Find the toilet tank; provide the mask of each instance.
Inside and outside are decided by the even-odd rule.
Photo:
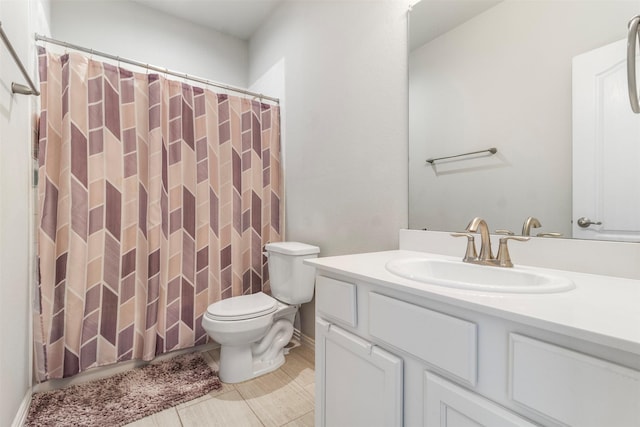
[[[315,279],[315,268],[303,264],[303,260],[309,258],[316,258],[320,250],[317,246],[296,242],[277,242],[265,244],[265,248],[267,252],[269,277],[272,297],[289,304],[301,304],[309,301],[313,298]]]

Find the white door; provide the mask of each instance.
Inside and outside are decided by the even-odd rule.
[[[534,424],[490,401],[458,386],[430,372],[425,372],[424,383],[424,427],[534,427]]]
[[[628,97],[626,69],[626,52],[627,44],[626,39],[574,57],[573,64],[573,237],[605,240],[640,241],[640,116],[632,113]]]
[[[402,427],[403,371],[402,359],[360,338],[322,320],[317,318],[316,325],[316,425],[320,427],[376,427]]]

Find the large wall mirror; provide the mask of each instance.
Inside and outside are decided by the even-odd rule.
[[[422,0],[410,10],[409,97],[409,228],[459,232],[475,216],[484,217],[492,230],[501,229],[520,234],[526,219],[534,216],[541,225],[531,230],[531,235],[571,237],[640,242],[640,118],[631,112],[626,85],[626,50],[627,24],[634,15],[640,14],[640,0],[507,0],[501,1],[465,0]],[[593,224],[578,228],[578,218],[588,218]],[[429,163],[427,159],[458,156]],[[495,154],[485,150],[496,148]]]

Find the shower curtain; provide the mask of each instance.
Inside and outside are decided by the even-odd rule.
[[[207,336],[200,323],[208,305],[223,298],[269,290],[267,267],[262,251],[265,242],[280,241],[283,228],[279,107],[254,100],[219,94],[156,74],[137,73],[73,53],[58,56],[39,47],[39,65],[42,99],[39,133],[39,211],[38,250],[40,276],[35,327],[35,368],[39,381],[70,376],[89,368],[132,359],[148,360],[168,351],[206,343]]]

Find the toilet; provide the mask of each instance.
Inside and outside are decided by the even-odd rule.
[[[265,244],[272,297],[262,292],[228,298],[211,304],[202,319],[202,327],[214,341],[220,344],[219,378],[224,383],[235,383],[245,381],[270,372],[280,367],[285,362],[284,349],[291,339],[294,329],[293,323],[300,304],[312,301],[314,290],[315,272],[313,267],[303,265],[302,260],[308,258],[316,258],[320,250],[316,246],[295,242],[278,242]]]

